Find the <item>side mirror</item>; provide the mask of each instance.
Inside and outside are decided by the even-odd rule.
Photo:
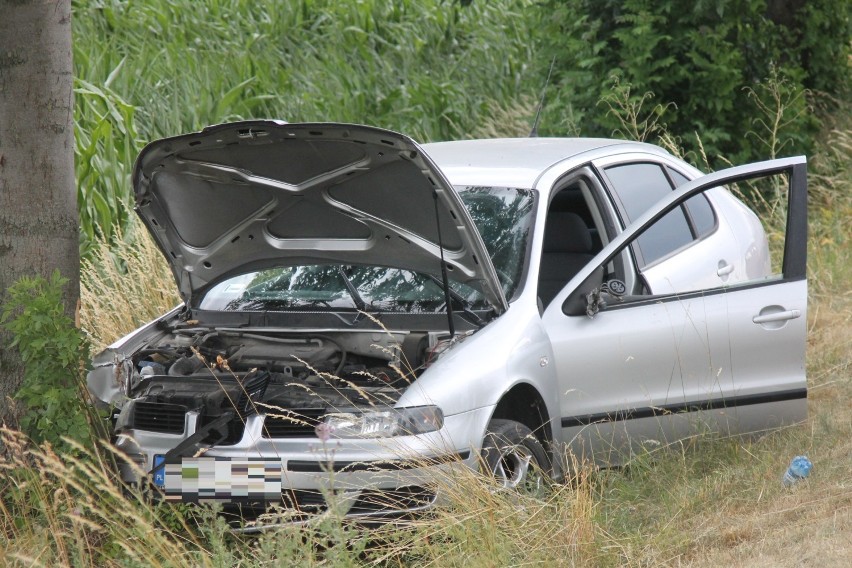
[[[603,283],[604,266],[599,266],[568,296],[562,306],[562,310],[565,315],[574,316],[587,315],[589,306],[589,296],[590,294],[599,298],[600,289]]]

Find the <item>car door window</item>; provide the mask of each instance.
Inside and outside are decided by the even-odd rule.
[[[651,163],[632,163],[605,168],[605,173],[618,199],[625,226],[637,219],[653,205],[672,191],[672,185],[660,165]],[[648,266],[690,243],[695,239],[682,207],[677,207],[647,231],[638,239],[634,248],[640,266]]]
[[[683,294],[751,283],[782,276],[783,239],[786,204],[783,200],[777,200],[773,207],[767,207],[757,215],[747,207],[724,186],[710,187],[685,201],[684,205],[702,204],[698,208],[710,207],[697,225],[708,232],[702,237],[696,235],[690,247],[679,249],[650,265],[636,262],[637,281],[644,283],[644,289],[632,290],[630,294],[660,297],[670,294]],[[787,176],[783,174],[765,176],[761,179],[732,184],[733,193],[741,195],[751,193],[771,194],[778,188],[787,186]],[[664,217],[645,231],[660,231],[659,227],[667,228]],[[712,193],[719,213],[709,206],[708,193]],[[641,244],[643,237],[641,233],[635,241]],[[719,226],[719,218],[724,218],[724,226]]]
[[[788,201],[794,194],[792,189],[793,179],[789,170],[765,172],[752,178],[733,179],[730,183],[703,186],[698,190],[693,190],[688,198],[670,196],[652,207],[654,214],[647,212],[615,241],[625,241],[609,255],[607,262],[640,242],[646,233],[660,227],[666,227],[666,217],[673,211],[678,211],[686,201],[702,198],[708,193],[714,193],[715,197],[724,207],[720,209],[720,216],[734,238],[717,243],[704,241],[699,255],[693,248],[668,257],[665,261],[650,267],[637,266],[637,275],[644,281],[659,282],[664,278],[690,283],[690,288],[675,286],[669,290],[652,285],[645,295],[653,295],[657,302],[670,293],[675,301],[681,299],[683,294],[692,292],[706,294],[716,289],[724,289],[736,286],[758,286],[775,281],[804,277],[805,244],[796,239],[805,239],[806,216],[795,208],[805,209],[806,203],[795,204]],[[774,195],[771,205],[764,199],[763,205],[756,213],[731,194],[751,194]],[[634,299],[642,301],[642,295],[632,298],[619,298],[614,307]],[[795,194],[800,201],[806,200],[806,187]],[[712,174],[701,179],[709,180],[721,175]]]
[[[692,227],[693,233],[696,238],[702,238],[714,232],[717,226],[717,218],[709,201],[705,195],[698,195],[686,201],[685,204],[688,219]],[[674,184],[676,188],[690,181],[688,178],[678,171],[671,168],[665,168]]]

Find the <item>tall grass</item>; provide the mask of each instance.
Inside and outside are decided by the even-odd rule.
[[[161,252],[141,224],[137,221],[128,224],[127,229],[113,228],[113,239],[106,235],[96,236],[93,241],[89,258],[83,259],[80,281],[81,301],[80,320],[82,328],[87,331],[94,353],[142,325],[162,315],[182,302],[175,287],[173,276]]]
[[[188,536],[177,536],[156,509],[145,502],[139,494],[128,494],[115,482],[113,468],[103,455],[81,449],[79,455],[67,454],[57,455],[48,445],[35,449],[20,433],[2,428],[0,438],[4,452],[1,460],[0,495],[0,549],[8,565],[33,566],[91,566],[116,565],[122,559],[136,565],[162,566],[183,564],[189,560],[183,540]]]
[[[421,141],[451,139],[488,124],[499,128],[493,113],[516,107],[541,88],[536,78],[528,82],[534,55],[532,0],[500,0],[463,4],[453,0],[362,0],[354,3],[329,0],[294,0],[283,2],[253,2],[241,0],[191,0],[132,2],[125,0],[75,0],[73,4],[74,58],[76,82],[77,173],[83,228],[83,253],[88,253],[95,233],[111,237],[114,225],[126,229],[130,168],[141,145],[154,139],[200,129],[208,125],[244,118],[277,118],[293,122],[304,121],[367,123],[404,132]]]
[[[522,0],[473,3],[466,7],[457,2],[435,0],[419,1],[364,0],[356,3],[319,0],[259,3],[236,0],[212,0],[133,3],[119,0],[81,1],[74,2],[75,64],[82,85],[106,85],[137,109],[138,134],[146,140],[239,118],[266,117],[297,121],[359,121],[404,131],[422,140],[445,139],[468,131],[486,116],[490,101],[508,102],[537,91],[540,85],[524,86],[525,74],[533,54],[529,33],[533,24],[525,9],[533,4]]]
[[[852,232],[849,227],[849,221],[852,217],[852,148],[852,101],[846,101],[841,107],[839,112],[826,120],[825,130],[817,151],[810,164],[810,234],[809,263],[812,294],[816,298],[830,300],[838,294],[848,295],[852,281]]]
[[[142,492],[124,487],[116,479],[104,453],[79,449],[78,455],[58,455],[47,446],[35,449],[17,432],[0,428],[0,441],[6,449],[0,462],[0,549],[8,566],[144,566],[149,567],[210,566],[362,566],[499,566],[532,564],[554,566],[592,565],[605,558],[599,545],[600,533],[594,519],[599,501],[587,477],[578,477],[571,483],[551,487],[535,495],[501,490],[489,479],[466,468],[454,468],[434,480],[437,490],[446,498],[442,508],[412,520],[370,528],[353,524],[342,518],[333,505],[334,493],[327,494],[333,506],[304,525],[289,524],[256,537],[235,536],[213,508],[188,508],[150,502]]]

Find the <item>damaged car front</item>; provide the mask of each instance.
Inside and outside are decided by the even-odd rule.
[[[120,469],[124,482],[158,485],[166,499],[194,502],[216,501],[240,508],[243,518],[280,503],[296,517],[323,510],[332,491],[349,515],[371,517],[423,509],[435,502],[434,475],[458,464],[477,467],[480,445],[492,410],[464,387],[464,379],[495,372],[489,349],[499,348],[500,329],[489,332],[493,341],[474,341],[476,333],[505,312],[523,270],[520,264],[531,224],[533,193],[481,186],[457,192],[413,141],[399,134],[363,126],[255,121],[206,128],[203,132],[156,141],[142,151],[133,174],[136,208],[170,265],[185,304],[120,340],[96,357],[87,383],[94,396],[113,408],[114,445],[128,457]],[[467,209],[488,215],[505,254],[487,250]],[[447,355],[469,342],[464,359]],[[496,271],[490,257],[506,260]]]

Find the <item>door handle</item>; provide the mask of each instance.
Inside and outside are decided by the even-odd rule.
[[[782,311],[759,315],[754,316],[752,321],[756,324],[760,324],[783,321],[795,319],[801,317],[801,311],[796,309],[791,310]]]
[[[717,276],[721,277],[726,276],[734,271],[734,265],[726,263],[724,260],[720,260],[718,264]]]

